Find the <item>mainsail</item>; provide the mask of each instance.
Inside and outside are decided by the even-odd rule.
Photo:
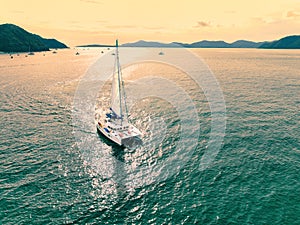
[[[118,45],[118,40],[116,40],[116,51],[115,56],[116,58],[114,71],[112,83],[111,107],[111,109],[114,119],[119,119],[121,123],[125,121],[127,121],[127,109],[125,95],[125,90],[123,86],[123,83],[121,71],[119,60]]]

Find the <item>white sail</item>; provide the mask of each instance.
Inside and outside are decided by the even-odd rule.
[[[120,117],[122,116],[121,105],[120,93],[119,86],[120,86],[118,80],[118,72],[116,72],[113,74],[112,87],[111,103],[111,107],[112,111],[116,114],[116,116]]]
[[[127,112],[125,95],[125,91],[123,85],[121,70],[119,61],[118,46],[118,41],[116,41],[116,54],[115,71],[113,75],[112,86],[111,106],[112,113],[116,115],[116,119],[121,119],[121,122],[126,121],[127,123]]]

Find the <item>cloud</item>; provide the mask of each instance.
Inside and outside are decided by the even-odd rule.
[[[300,16],[300,12],[298,11],[293,10],[289,11],[284,14],[277,12],[279,13],[276,13],[270,14],[264,17],[252,17],[251,19],[252,23],[253,23],[256,25],[262,26],[274,24],[282,24],[286,22],[287,23],[291,23],[291,21],[299,22]]]
[[[264,18],[260,17],[253,17],[251,18],[252,22],[253,22],[257,24],[263,24],[267,23]]]
[[[102,24],[109,22],[106,20],[97,20],[94,22],[100,23],[104,23]]]
[[[260,17],[255,17],[251,18],[252,22],[256,25],[260,25],[259,26],[263,25],[267,25],[271,24],[280,23],[280,22],[286,20],[279,17],[264,17],[266,18]]]
[[[286,15],[288,18],[300,18],[300,13],[293,11],[288,11]]]
[[[236,14],[237,12],[233,10],[232,10],[223,11],[227,14]]]
[[[131,25],[107,25],[106,28],[121,29],[130,29],[137,28],[137,26]]]
[[[13,13],[20,14],[24,13],[24,11],[18,10],[12,10],[11,12]]]
[[[212,25],[208,22],[202,21],[197,21],[197,25],[193,26],[196,28],[206,27],[210,27]]]
[[[164,27],[160,26],[143,26],[142,28],[149,30],[159,30],[166,29]]]
[[[72,20],[68,22],[71,24],[79,24],[81,22],[79,21]]]
[[[95,0],[79,0],[82,2],[94,4],[101,4],[103,3]]]

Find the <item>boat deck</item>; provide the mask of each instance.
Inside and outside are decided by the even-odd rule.
[[[139,138],[141,137],[141,133],[140,132],[137,128],[130,124],[126,124],[128,125],[121,127],[121,126],[108,122],[110,123],[104,123],[98,122],[97,126],[98,130],[106,136],[106,137],[120,145],[121,145],[126,141],[133,138]]]

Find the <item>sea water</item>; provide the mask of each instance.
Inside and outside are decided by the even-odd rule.
[[[102,69],[104,56],[113,65],[112,52],[106,49],[80,49],[80,55],[75,55],[77,49],[59,50],[57,54],[48,52],[26,57],[22,53],[12,59],[6,54],[0,55],[0,116],[1,120],[0,165],[0,224],[299,224],[300,204],[300,136],[299,132],[300,118],[300,50],[220,49],[189,49],[191,57],[198,57],[202,69],[198,70],[189,57],[181,57],[180,50],[165,48],[163,57],[177,58],[195,74],[206,74],[217,81],[218,101],[224,104],[213,119],[214,98],[208,98],[211,91],[179,66],[165,63],[163,59],[138,62],[124,68],[123,76],[125,85],[131,122],[143,132],[142,144],[131,149],[118,147],[97,133],[95,125],[100,111],[109,107],[111,78],[98,78],[97,68]],[[212,120],[225,120],[220,147],[207,166],[203,167],[203,157],[214,149],[208,149],[212,130]],[[157,56],[161,49],[151,49]],[[125,61],[125,55],[120,54],[120,61]],[[90,95],[85,95],[82,90]]]

